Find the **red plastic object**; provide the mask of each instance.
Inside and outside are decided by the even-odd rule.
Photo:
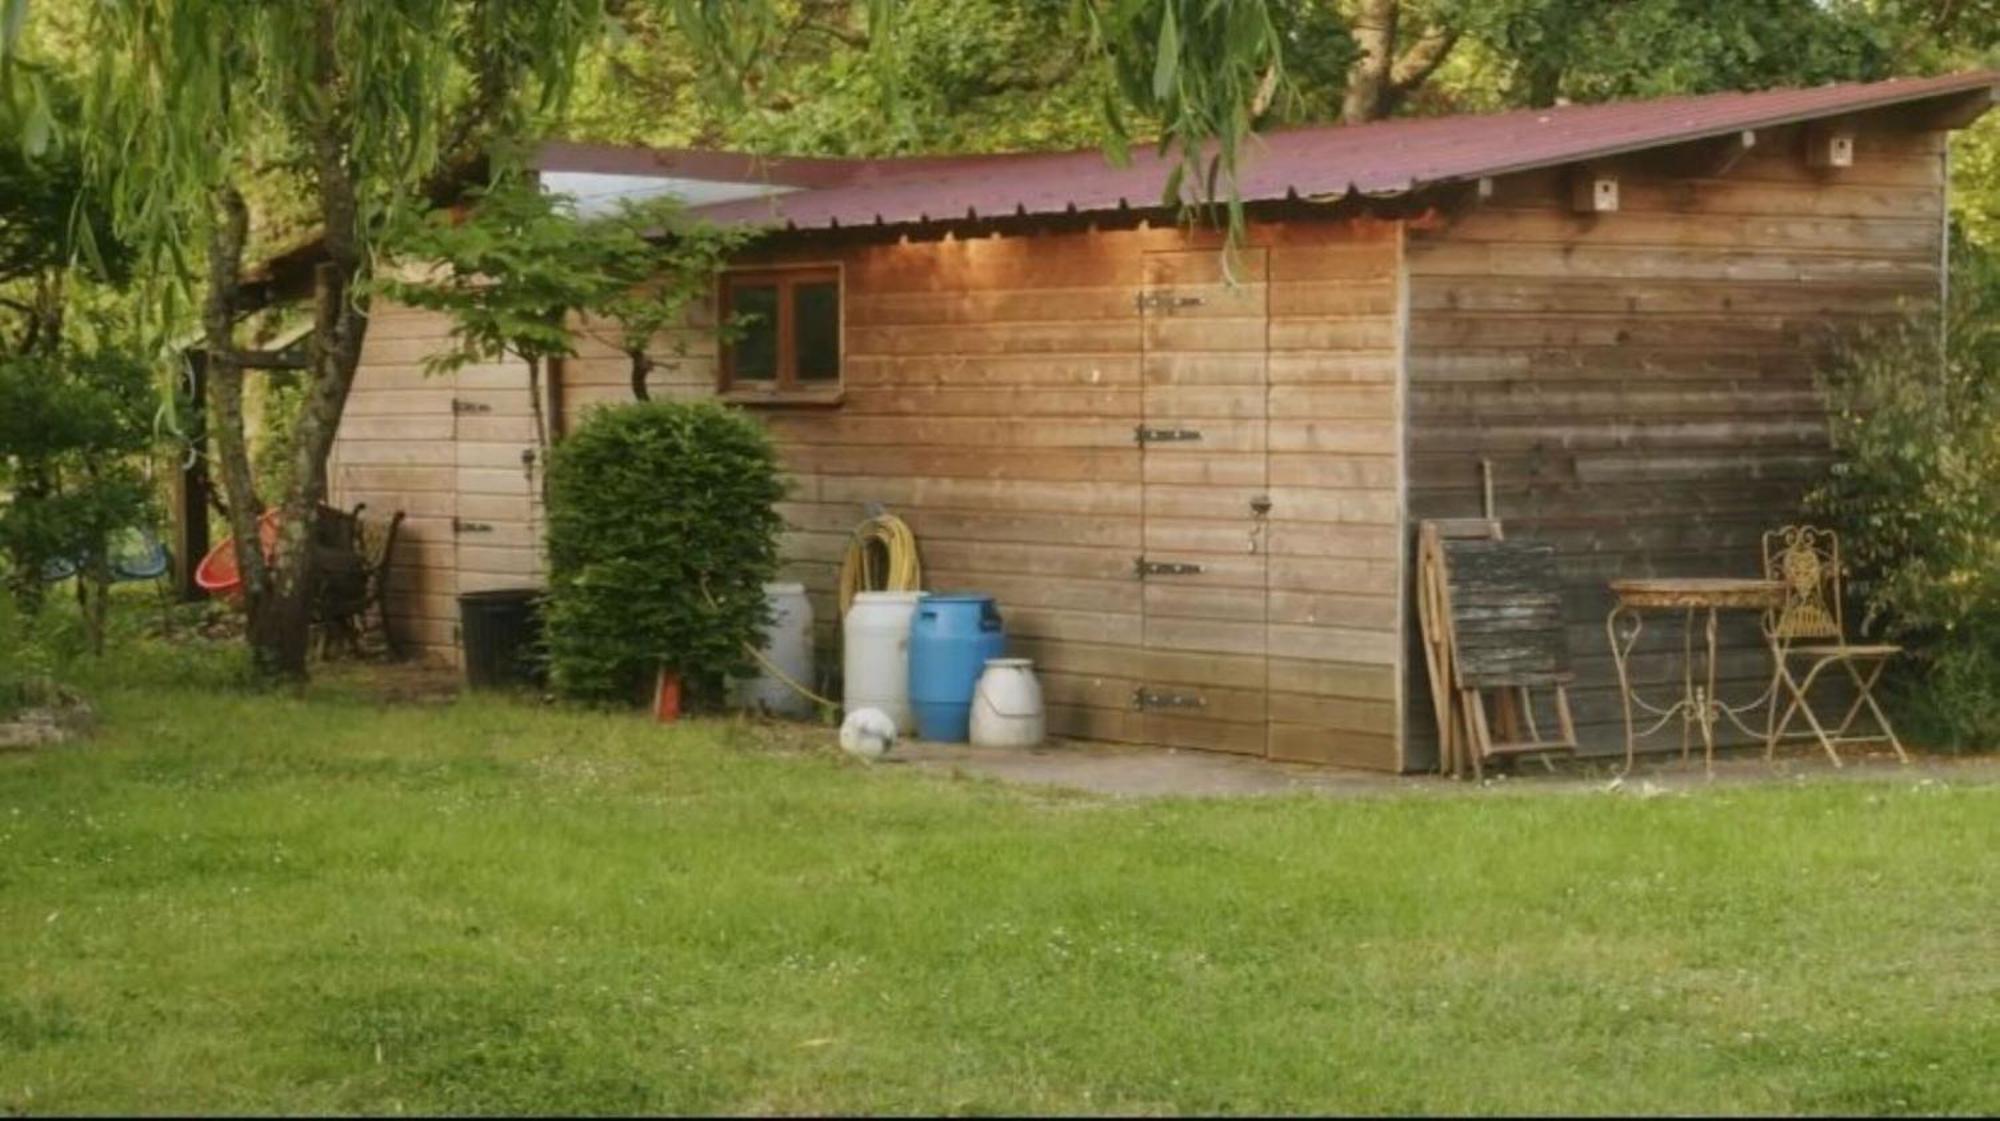
[[[194,584],[211,594],[234,600],[241,597],[241,577],[236,560],[234,537],[226,538],[212,549],[199,563],[194,573]],[[259,520],[259,537],[267,563],[275,558],[279,512],[275,509],[266,512]]]
[[[653,709],[656,723],[672,723],[677,721],[681,714],[681,676],[662,667],[657,676]]]

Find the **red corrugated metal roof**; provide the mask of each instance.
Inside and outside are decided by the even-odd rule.
[[[1264,134],[1243,151],[1237,187],[1245,202],[1407,192],[1418,187],[1606,157],[1632,151],[2000,86],[2000,70],[1937,77],[1523,110],[1495,114],[1395,120],[1352,127],[1306,127]],[[715,204],[694,211],[710,220],[803,229],[915,223],[1157,207],[1169,166],[1148,150],[1123,168],[1110,165],[1096,149],[1083,151],[881,160],[825,161],[815,184],[774,197]]]

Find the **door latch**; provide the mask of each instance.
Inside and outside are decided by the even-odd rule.
[[[454,516],[452,523],[453,533],[483,533],[492,532],[493,528],[492,524],[462,520]]]
[[[1135,299],[1136,309],[1142,313],[1149,311],[1171,314],[1177,309],[1198,306],[1205,302],[1202,297],[1189,295],[1177,295],[1167,289],[1156,289],[1138,294]]]
[[[1158,575],[1188,575],[1199,574],[1204,570],[1201,564],[1191,563],[1152,561],[1140,556],[1135,562],[1138,577],[1142,580],[1149,576]]]
[[[456,414],[483,413],[489,413],[493,410],[490,404],[458,398],[453,398],[451,404],[452,411]]]
[[[1176,709],[1206,709],[1206,699],[1197,693],[1182,693],[1138,687],[1134,693],[1134,707],[1141,709],[1155,708]]]
[[[1134,433],[1136,442],[1142,445],[1150,443],[1185,442],[1199,441],[1202,437],[1200,430],[1187,428],[1155,428],[1141,425],[1135,428]]]

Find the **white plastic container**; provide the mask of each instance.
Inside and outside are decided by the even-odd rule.
[[[814,689],[813,612],[802,583],[766,583],[763,587],[772,612],[772,622],[765,627],[761,655],[804,688]],[[773,673],[771,667],[758,663],[758,676],[743,683],[740,699],[743,706],[773,715],[797,718],[812,718],[816,704]]]
[[[1045,713],[1042,694],[1029,659],[998,658],[987,660],[975,688],[970,719],[970,743],[983,747],[1027,748],[1040,745],[1045,737]]]
[[[866,707],[878,709],[893,719],[900,735],[914,735],[915,727],[908,691],[908,651],[912,622],[921,592],[858,592],[843,621],[843,707],[849,714]]]

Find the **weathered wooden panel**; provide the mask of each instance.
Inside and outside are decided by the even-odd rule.
[[[1570,670],[1567,634],[1564,628],[1560,583],[1553,546],[1516,540],[1444,539],[1443,544],[1455,679],[1470,687],[1538,685],[1567,680]]]
[[[1501,178],[1491,200],[1434,229],[1412,232],[1408,249],[1408,519],[1478,516],[1484,491],[1480,462],[1489,463],[1496,509],[1510,540],[1545,542],[1559,554],[1564,628],[1577,678],[1571,697],[1585,751],[1622,749],[1622,726],[1602,621],[1611,604],[1607,581],[1634,575],[1754,575],[1760,532],[1795,516],[1803,490],[1824,466],[1824,428],[1810,374],[1815,353],[1829,339],[1861,322],[1936,299],[1942,182],[1937,135],[1900,132],[1886,119],[1862,127],[1855,168],[1835,174],[1806,169],[1795,129],[1764,130],[1755,149],[1722,178],[1687,178],[1640,158],[1613,163],[1620,178],[1620,211],[1586,216],[1570,214],[1557,170]],[[1758,695],[1768,669],[1753,622],[1725,619],[1722,690],[1733,701]],[[1678,660],[1657,651],[1634,662],[1641,687],[1677,687]],[[1432,721],[1412,712],[1412,766],[1434,760]],[[1420,659],[1408,659],[1412,702],[1429,704]],[[1678,648],[1678,632],[1660,632],[1662,647]]]
[[[426,374],[418,363],[443,346],[450,326],[442,316],[390,306],[376,307],[339,436],[328,460],[329,499],[344,508],[365,502],[373,515],[405,512],[388,581],[391,626],[405,649],[419,657],[450,660],[456,658],[456,546],[451,525],[457,510],[453,435],[455,376]]]

